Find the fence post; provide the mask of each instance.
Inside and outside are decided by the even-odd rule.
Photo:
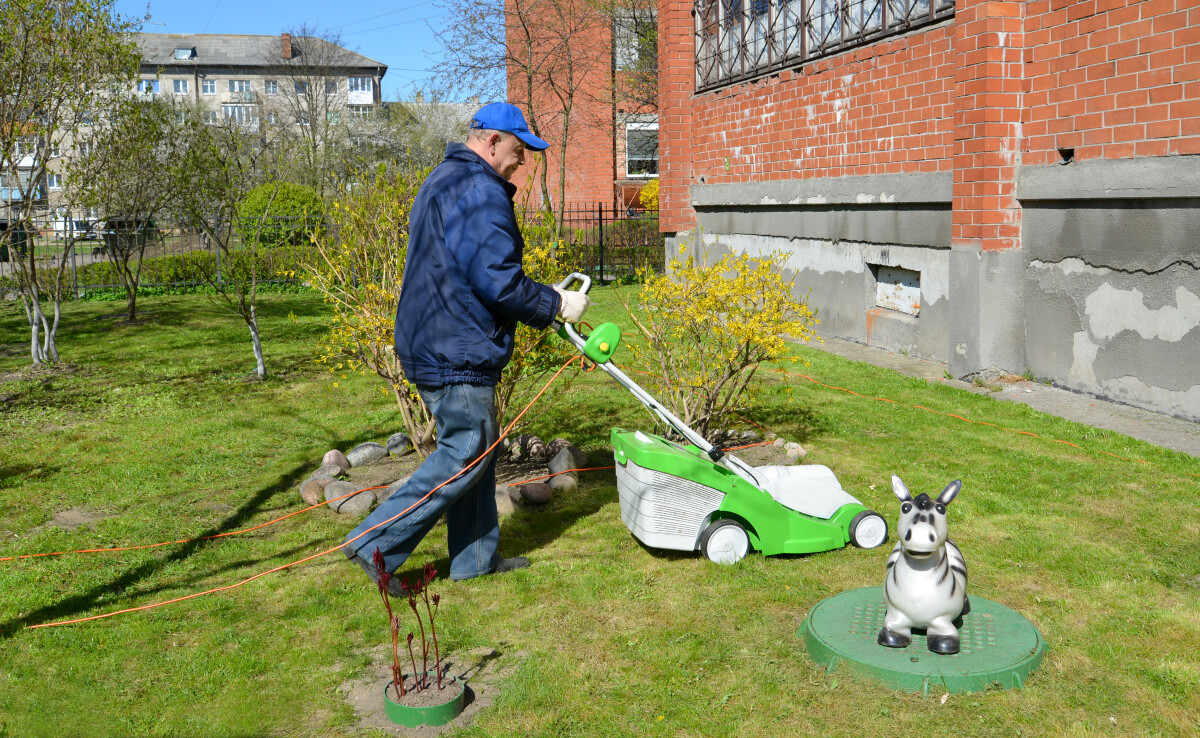
[[[82,295],[78,285],[76,260],[79,251],[76,247],[75,222],[69,211],[66,218],[66,234],[71,250],[71,268],[73,289],[77,299],[81,299]]]
[[[604,207],[603,202],[597,202],[597,212],[599,247],[599,270],[597,280],[598,284],[604,285],[604,222],[603,211]]]

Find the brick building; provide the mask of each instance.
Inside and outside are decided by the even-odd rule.
[[[1061,386],[1200,421],[1200,6],[1193,0],[989,0],[865,2],[861,0],[660,0],[660,219],[664,231],[705,251],[787,252],[800,294],[810,292],[825,334],[946,362],[957,377],[995,368],[1052,380]]]
[[[593,3],[570,0],[508,0],[508,100],[521,106],[528,118],[531,87],[535,117],[530,123],[551,146],[544,155],[551,200],[562,199],[570,207],[590,206],[597,203],[628,205],[635,202],[643,184],[658,174],[658,126],[656,105],[630,90],[629,78],[638,72],[647,55],[657,55],[653,46],[647,46],[645,30],[654,28],[653,7],[634,0],[627,5],[643,8],[613,15]],[[540,164],[532,156],[512,180],[523,188],[528,187],[532,206],[539,206],[543,199],[538,185],[529,181]],[[566,131],[564,194],[558,193],[564,153],[560,146]],[[519,13],[528,15],[535,23],[520,22]],[[525,68],[535,70],[528,77]]]

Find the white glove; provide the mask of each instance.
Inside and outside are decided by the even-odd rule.
[[[576,291],[568,291],[555,287],[555,291],[560,295],[560,304],[558,315],[565,323],[577,323],[590,305],[590,300],[585,293]]]

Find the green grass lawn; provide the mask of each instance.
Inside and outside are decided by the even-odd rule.
[[[747,417],[809,450],[806,462],[829,465],[849,492],[895,521],[889,474],[899,473],[916,495],[961,477],[964,489],[950,509],[951,531],[971,566],[970,592],[1016,609],[1039,627],[1050,649],[1025,689],[949,696],[895,693],[840,671],[827,675],[808,659],[796,628],[817,601],[846,589],[881,584],[888,548],[773,558],[753,555],[734,567],[642,547],[622,526],[612,472],[590,472],[579,491],[540,509],[523,509],[502,521],[502,554],[530,556],[531,569],[463,583],[440,582],[442,648],[458,655],[480,646],[495,647],[507,674],[496,702],[456,735],[720,736],[849,735],[1193,735],[1200,727],[1200,463],[1196,459],[990,398],[803,348],[784,369],[862,393],[862,397],[818,386],[786,373],[767,373],[762,396]],[[0,306],[0,556],[183,539],[243,528],[304,507],[295,489],[327,450],[385,438],[400,428],[398,415],[373,378],[353,376],[339,385],[313,360],[324,308],[315,295],[271,294],[260,302],[268,381],[254,382],[248,331],[200,295],[142,298],[138,324],[124,325],[122,301],[68,304],[58,342],[66,367],[30,372],[24,314],[12,304]],[[322,509],[246,535],[146,550],[0,562],[0,735],[366,735],[337,686],[372,672],[371,657],[388,637],[378,595],[363,574],[335,554],[212,596],[72,626],[32,629],[26,626],[104,613],[225,585],[335,545],[350,524]],[[608,377],[593,371],[552,404],[535,406],[528,429],[548,439],[563,434],[586,448],[597,465],[612,463],[607,438],[611,426],[650,428],[648,414]],[[445,531],[439,525],[412,556],[410,574],[428,560],[446,570]],[[46,525],[56,514],[74,507],[104,518],[70,530]],[[620,318],[614,290],[597,288],[591,322]],[[951,413],[1040,436],[962,422],[936,413]]]

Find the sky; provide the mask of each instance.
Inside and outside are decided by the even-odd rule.
[[[410,98],[413,82],[419,83],[429,77],[428,70],[437,58],[438,43],[429,26],[440,23],[444,11],[436,6],[437,0],[359,0],[341,3],[324,0],[123,0],[117,0],[116,8],[123,16],[142,17],[149,8],[150,19],[143,24],[143,31],[151,33],[212,33],[277,35],[285,30],[305,24],[340,32],[344,47],[389,66],[382,84],[384,99]]]

